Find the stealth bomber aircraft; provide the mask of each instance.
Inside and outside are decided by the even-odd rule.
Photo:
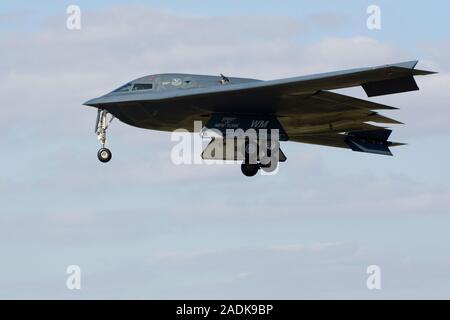
[[[266,154],[270,154],[276,144],[271,142],[273,136],[259,134],[260,130],[276,131],[278,141],[289,141],[350,149],[354,151],[383,155],[392,155],[390,148],[403,144],[389,141],[392,131],[382,124],[399,124],[400,122],[382,115],[378,111],[397,109],[389,106],[336,93],[330,90],[361,86],[368,97],[372,97],[419,90],[414,77],[431,74],[435,72],[414,69],[418,61],[413,61],[368,68],[362,68],[275,80],[265,81],[245,78],[188,74],[164,74],[150,75],[134,80],[103,96],[87,101],[85,105],[97,108],[98,112],[95,131],[102,146],[98,153],[98,157],[101,162],[108,162],[112,156],[111,151],[105,147],[108,124],[114,117],[129,125],[152,130],[171,131],[182,128],[194,133],[194,121],[200,121],[204,124],[202,130],[211,129],[218,131],[220,135],[212,138],[211,142],[202,154],[204,159],[213,159],[218,157],[212,152],[208,152],[208,147],[215,145],[224,146],[235,143],[234,150],[239,150],[239,140],[243,151],[232,154],[231,158],[220,155],[221,159],[241,161],[241,170],[247,176],[253,176],[260,170],[272,170],[273,163],[266,164],[257,156],[255,161],[250,161],[251,153],[259,152],[260,144],[253,148],[251,139],[227,139],[226,133],[230,130],[255,130],[257,141],[265,140]],[[279,150],[276,163],[286,161],[286,156]]]

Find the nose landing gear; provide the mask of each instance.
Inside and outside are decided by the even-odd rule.
[[[112,157],[112,153],[109,149],[105,147],[107,141],[106,138],[106,131],[110,124],[115,117],[111,115],[109,122],[108,119],[108,112],[105,110],[98,109],[95,131],[97,137],[103,147],[98,151],[97,156],[102,163],[106,163],[110,161]]]

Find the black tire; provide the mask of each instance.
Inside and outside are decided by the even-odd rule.
[[[257,164],[250,164],[242,163],[241,166],[241,170],[244,175],[248,177],[252,177],[256,175],[258,173],[259,169],[259,165]]]
[[[106,148],[102,148],[98,151],[97,155],[100,162],[106,163],[110,161],[112,157],[112,154],[110,150]]]

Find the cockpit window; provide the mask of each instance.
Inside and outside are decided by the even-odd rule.
[[[131,83],[128,83],[119,88],[113,91],[114,92],[128,92],[130,89],[132,85]]]
[[[153,88],[153,87],[152,83],[138,83],[134,84],[132,91],[141,90],[149,90]]]

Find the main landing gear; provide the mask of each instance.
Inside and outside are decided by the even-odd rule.
[[[241,165],[241,170],[244,175],[248,177],[252,177],[256,175],[260,169],[267,173],[271,173],[277,169],[278,162],[278,158],[274,159],[271,158],[274,148],[279,148],[279,143],[275,143],[270,141],[265,142],[268,143],[263,147],[266,147],[265,153],[266,159],[259,159],[258,153],[259,149],[258,144],[254,141],[246,139],[243,152],[245,159]],[[272,166],[272,160],[276,160]]]
[[[98,158],[102,163],[106,163],[110,161],[112,157],[112,153],[109,149],[105,147],[107,141],[106,138],[106,131],[110,124],[114,118],[111,114],[111,117],[108,121],[108,112],[105,110],[98,109],[95,131],[100,142],[102,147],[97,154]]]

